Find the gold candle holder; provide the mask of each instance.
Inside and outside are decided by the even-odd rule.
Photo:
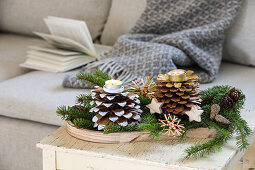
[[[193,79],[197,79],[199,77],[195,76],[189,76],[194,72],[190,70],[187,71],[182,69],[174,69],[176,70],[172,70],[166,74],[159,74],[157,79],[158,81],[173,82],[182,82]]]

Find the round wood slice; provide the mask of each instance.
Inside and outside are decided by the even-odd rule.
[[[85,129],[79,129],[73,126],[71,122],[67,122],[67,132],[72,136],[79,139],[86,141],[100,143],[121,143],[142,142],[146,142],[153,141],[152,137],[150,137],[150,132],[144,131],[124,132],[117,132],[113,133],[105,134],[101,131],[97,131]],[[196,129],[188,130],[186,134],[186,137],[191,138],[210,138],[215,136],[216,132],[214,129],[202,128],[198,128]],[[169,136],[165,134],[162,134],[159,140],[163,141],[167,140],[180,139],[177,137]]]

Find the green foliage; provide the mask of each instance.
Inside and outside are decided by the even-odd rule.
[[[201,126],[203,123],[206,127],[215,128],[217,132],[216,137],[202,144],[197,145],[186,149],[187,157],[185,158],[196,157],[202,157],[206,154],[208,154],[213,151],[221,150],[221,145],[227,141],[231,137],[234,132],[237,132],[237,145],[240,150],[246,150],[249,145],[247,138],[250,135],[251,131],[246,121],[241,118],[240,112],[243,106],[245,97],[244,96],[240,89],[241,95],[239,101],[235,102],[232,108],[227,108],[221,107],[220,114],[230,120],[231,124],[227,125],[210,119],[210,109],[213,104],[218,104],[222,98],[228,96],[230,91],[231,86],[215,86],[206,90],[202,91],[200,96],[203,101],[202,104],[202,109],[205,111],[202,115],[202,119]],[[195,124],[190,124],[189,128],[195,127]],[[186,129],[188,127],[186,123],[185,125]]]
[[[110,80],[111,78],[108,74],[103,72],[99,70],[94,70],[96,71],[92,74],[88,73],[79,73],[76,75],[78,79],[83,80],[81,81],[85,81],[91,84],[91,85],[95,85],[98,86],[103,87],[105,83],[105,81]]]
[[[194,157],[197,158],[205,156],[206,154],[210,154],[211,152],[220,151],[221,149],[221,145],[225,143],[229,138],[230,140],[231,135],[226,130],[222,129],[221,130],[217,132],[216,137],[202,144],[200,144],[187,148],[185,151],[187,154],[186,158],[189,159],[190,157]]]
[[[202,101],[202,105],[210,104],[210,105],[219,103],[221,99],[227,95],[228,95],[229,91],[229,90],[231,87],[232,86],[225,85],[223,86],[215,86],[211,88],[206,89],[208,90],[201,91],[201,92],[200,96],[203,102]]]
[[[95,70],[94,75],[101,78],[105,80],[105,81],[108,80],[112,79],[111,76],[110,76],[106,73],[100,70]]]
[[[83,105],[84,108],[88,108],[89,109],[95,106],[93,105],[91,105],[90,102],[92,101],[92,97],[91,94],[81,94],[77,96],[76,99],[76,103],[82,105]]]
[[[58,107],[56,112],[57,112],[58,115],[61,116],[62,119],[66,121],[70,121],[76,126],[74,127],[81,128],[86,128],[90,129],[93,127],[92,118],[97,114],[93,112],[89,112],[89,108],[79,105],[77,105],[72,107],[60,106]]]
[[[77,118],[73,120],[72,123],[73,123],[75,127],[80,128],[89,129],[93,129],[93,125],[95,124],[91,121],[91,118],[90,120],[81,118]]]
[[[107,133],[122,132],[126,132],[135,131],[139,130],[137,126],[138,125],[129,125],[124,127],[119,125],[112,122],[110,122],[110,123],[106,125],[104,129],[104,133],[109,134]]]
[[[145,131],[150,131],[150,133],[151,137],[159,139],[159,138],[161,134],[162,129],[156,117],[148,112],[144,112],[142,116],[142,120],[141,121],[137,126],[138,126],[140,130]]]
[[[142,106],[146,106],[146,105],[151,103],[151,99],[150,99],[145,96],[139,96],[139,99],[141,103],[139,104]]]

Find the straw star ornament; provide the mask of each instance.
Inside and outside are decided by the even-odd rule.
[[[164,118],[165,116],[165,120],[159,120],[161,124],[161,127],[165,128],[162,130],[167,132],[166,133],[166,134],[171,135],[174,137],[182,135],[183,132],[184,134],[184,128],[186,128],[182,125],[184,124],[179,124],[181,120],[182,119],[179,119],[175,116],[171,116],[170,114],[166,115],[165,113]]]

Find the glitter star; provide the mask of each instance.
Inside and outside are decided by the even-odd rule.
[[[153,98],[151,102],[151,104],[145,105],[150,109],[150,113],[153,113],[151,114],[156,113],[162,114],[160,113],[162,113],[162,109],[161,108],[164,103],[160,102],[158,102],[156,98]]]

